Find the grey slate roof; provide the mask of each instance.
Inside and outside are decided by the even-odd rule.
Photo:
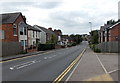
[[[101,26],[101,30],[104,31],[107,29],[111,29],[109,28],[113,25],[111,24],[107,25]]]
[[[33,25],[36,26],[42,30],[47,33],[57,35],[55,33],[43,27],[37,25]]]
[[[0,19],[3,19],[1,20],[0,21],[0,23],[5,24],[10,23],[14,23],[17,18],[21,13],[19,12],[15,13],[10,13],[0,14]]]
[[[33,30],[41,32],[41,30],[34,27],[30,25],[26,25],[28,26],[28,30]]]

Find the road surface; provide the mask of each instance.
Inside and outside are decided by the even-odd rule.
[[[38,54],[34,56],[20,59],[12,60],[13,61],[3,62],[2,65],[2,80],[5,81],[53,81],[68,67],[72,62],[72,61],[78,57],[86,46],[87,46],[87,42],[82,42],[80,45],[68,48],[61,49],[57,50],[53,50],[47,53],[42,54]]]

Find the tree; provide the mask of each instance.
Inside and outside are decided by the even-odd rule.
[[[72,40],[73,41],[77,44],[80,44],[82,41],[82,36],[78,34],[76,35],[72,34],[71,36],[70,34],[70,37]]]
[[[52,33],[51,38],[47,43],[52,44],[56,44],[57,42],[57,37],[53,34]]]
[[[98,44],[98,40],[99,36],[98,34],[98,30],[94,30],[90,32],[91,36],[91,38],[90,42],[93,44]]]

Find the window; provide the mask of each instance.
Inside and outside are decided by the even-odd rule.
[[[24,40],[21,40],[20,44],[21,42],[21,46],[24,46]]]
[[[33,39],[34,37],[34,30],[33,32]]]
[[[36,30],[36,37],[37,39],[37,34],[38,34]]]
[[[27,31],[25,26],[24,29],[24,35],[26,35],[26,31]]]
[[[21,21],[18,25],[19,27],[19,31],[20,35],[27,35],[27,28],[25,23]]]
[[[37,45],[36,44],[34,40],[33,42],[33,46]]]
[[[4,30],[0,30],[0,39],[4,39]]]
[[[13,24],[13,34],[16,35],[17,35],[17,28],[16,24]]]
[[[27,46],[27,40],[25,40],[25,46]]]
[[[20,35],[23,35],[23,27],[20,27]]]

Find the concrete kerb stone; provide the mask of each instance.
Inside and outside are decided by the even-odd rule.
[[[25,54],[21,54],[12,56],[6,57],[0,57],[1,58],[0,61],[5,61],[14,59],[19,58],[20,58],[33,55],[37,54],[41,54],[47,52],[55,50],[53,51],[57,50],[64,49],[66,48],[58,48],[60,49],[55,49],[51,50],[41,51],[33,52]]]
[[[33,55],[37,54],[41,54],[46,52],[47,51],[43,51],[41,52],[40,50],[39,52],[35,52],[26,54],[21,54],[12,56],[6,57],[1,57],[2,59],[0,60],[5,61],[13,59],[20,58]]]

